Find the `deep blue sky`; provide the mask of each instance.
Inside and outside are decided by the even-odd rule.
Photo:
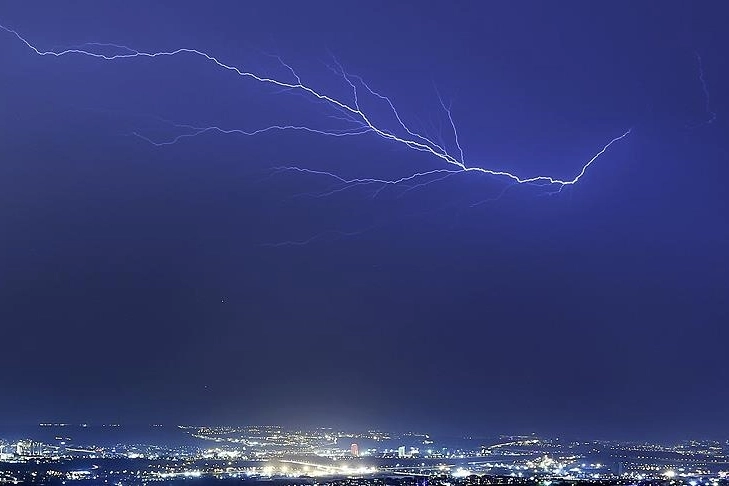
[[[40,58],[9,34],[0,31],[0,423],[71,421],[287,423],[415,427],[450,433],[539,433],[624,438],[728,437],[726,405],[729,400],[728,325],[729,155],[726,87],[729,82],[726,2],[195,2],[78,2],[57,4],[22,1],[0,5],[0,21],[45,50],[89,42],[111,42],[151,51],[193,46],[256,72],[287,76],[268,53],[282,56],[314,87],[345,98],[348,90],[325,66],[331,55],[394,101],[411,123],[443,123],[434,84],[450,103],[469,164],[527,174],[545,173],[569,178],[610,139],[633,127],[633,133],[604,154],[577,185],[551,197],[532,187],[512,188],[499,201],[470,208],[471,203],[497,196],[505,181],[471,173],[406,193],[350,191],[320,199],[291,196],[325,189],[329,182],[313,176],[271,173],[271,167],[294,164],[353,177],[397,177],[437,167],[437,161],[371,136],[338,140],[307,134],[276,133],[252,138],[211,134],[156,148],[128,134],[134,131],[161,137],[174,133],[154,116],[190,124],[253,128],[280,121],[319,123],[331,112],[298,96],[277,94],[192,57],[104,62],[84,57]],[[332,233],[303,246],[270,247],[261,244],[305,239],[326,230],[364,230],[363,234],[341,238]],[[700,54],[715,120],[710,123],[695,54]]]

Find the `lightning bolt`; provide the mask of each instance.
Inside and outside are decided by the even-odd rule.
[[[479,173],[505,179],[510,185],[523,184],[554,187],[554,194],[566,186],[577,184],[592,164],[614,144],[631,134],[631,128],[613,138],[583,164],[574,177],[565,179],[549,175],[522,176],[508,171],[467,164],[450,107],[437,95],[448,120],[457,154],[452,154],[443,141],[418,132],[406,123],[391,99],[372,88],[360,77],[346,72],[338,62],[328,68],[341,77],[351,93],[351,100],[338,99],[305,83],[292,67],[277,58],[293,80],[289,81],[255,73],[222,61],[216,56],[194,48],[180,48],[168,51],[147,52],[116,44],[90,43],[54,50],[44,50],[35,46],[16,30],[0,25],[0,29],[12,35],[39,56],[61,57],[74,55],[90,57],[102,61],[120,61],[135,58],[155,58],[189,56],[200,58],[218,68],[271,87],[279,91],[296,93],[331,109],[329,119],[346,127],[333,129],[281,124],[261,128],[249,129],[173,124],[184,133],[165,140],[156,140],[138,133],[133,134],[154,146],[170,145],[185,139],[211,133],[232,134],[252,136],[268,132],[298,131],[333,137],[373,135],[411,150],[425,153],[443,165],[438,169],[416,172],[396,179],[372,178],[345,178],[335,173],[292,166],[277,167],[276,171],[290,171],[327,177],[340,186],[321,194],[331,194],[353,187],[368,185],[380,186],[373,196],[388,187],[403,185],[408,192],[458,174]],[[376,121],[375,116],[362,108],[364,98],[383,103],[392,121],[391,128]],[[701,78],[708,102],[708,94],[701,70]]]
[[[699,80],[701,85],[705,100],[705,110],[708,117],[704,122],[697,125],[698,126],[711,124],[716,120],[717,116],[716,112],[712,111],[711,106],[710,95],[706,81],[704,72],[702,59],[699,53],[695,51],[695,56],[697,61],[699,76]]]

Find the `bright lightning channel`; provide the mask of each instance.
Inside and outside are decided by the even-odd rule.
[[[344,101],[324,93],[304,83],[292,67],[277,58],[282,65],[293,76],[294,82],[257,74],[223,62],[209,53],[194,48],[180,48],[169,51],[147,52],[116,44],[90,43],[58,50],[43,50],[31,43],[16,30],[0,25],[0,29],[14,36],[39,56],[60,57],[70,55],[80,55],[106,61],[114,61],[135,58],[153,58],[189,55],[199,57],[227,71],[285,91],[297,92],[326,105],[335,112],[330,118],[348,124],[348,128],[334,130],[295,125],[274,125],[253,130],[227,129],[216,126],[200,127],[189,125],[174,125],[190,131],[169,140],[157,141],[135,132],[135,135],[150,143],[158,146],[171,145],[183,139],[209,133],[238,134],[251,136],[267,132],[284,131],[300,131],[334,137],[357,136],[373,134],[416,151],[425,152],[445,165],[437,169],[417,172],[396,179],[372,178],[345,178],[332,172],[290,166],[278,167],[276,171],[293,171],[329,177],[343,184],[345,188],[367,184],[380,184],[380,190],[390,186],[410,183],[409,190],[439,181],[458,173],[481,173],[506,179],[512,184],[528,184],[554,186],[557,193],[564,187],[576,184],[584,175],[590,166],[615,143],[631,134],[631,129],[613,138],[586,162],[572,179],[564,179],[547,175],[524,177],[511,172],[467,164],[450,108],[438,94],[441,105],[447,116],[458,155],[451,154],[444,144],[412,129],[407,125],[390,98],[374,90],[360,77],[349,74],[338,63],[329,67],[344,80],[351,90],[352,100]],[[363,96],[385,103],[396,124],[396,130],[382,126],[361,107],[360,101]],[[708,99],[702,71],[701,78]]]

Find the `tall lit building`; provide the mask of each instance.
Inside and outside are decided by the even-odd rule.
[[[404,446],[400,446],[398,449],[398,457],[401,458],[407,457],[406,451],[406,447]]]
[[[359,451],[358,444],[354,443],[352,443],[350,449],[352,456],[357,457],[359,456]]]

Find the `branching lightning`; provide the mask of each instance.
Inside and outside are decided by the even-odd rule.
[[[702,59],[699,53],[695,51],[695,56],[697,61],[699,74],[699,78],[704,96],[705,102],[705,111],[708,117],[705,121],[698,125],[707,125],[712,123],[716,120],[717,116],[716,112],[711,109],[711,104],[710,95],[706,81],[704,72]]]
[[[35,46],[16,30],[0,25],[0,29],[14,36],[37,55],[59,57],[77,55],[104,61],[120,61],[135,58],[155,58],[181,56],[191,56],[200,58],[216,67],[274,88],[279,91],[295,92],[324,105],[332,112],[327,118],[341,126],[335,129],[319,128],[310,126],[281,124],[247,130],[215,126],[173,125],[183,133],[166,140],[155,140],[138,132],[134,135],[156,146],[172,145],[184,139],[210,133],[233,134],[252,136],[268,132],[297,131],[332,137],[340,137],[374,135],[414,151],[423,152],[443,165],[439,168],[415,172],[402,177],[391,179],[374,177],[346,178],[335,173],[294,166],[278,166],[274,171],[289,171],[327,177],[338,185],[321,195],[332,194],[355,186],[372,185],[378,187],[375,196],[385,188],[402,185],[407,192],[458,174],[479,173],[505,179],[509,187],[516,184],[527,184],[552,187],[554,193],[567,186],[577,184],[594,162],[614,144],[631,134],[630,129],[612,139],[582,165],[574,177],[566,179],[549,175],[522,176],[508,171],[467,164],[450,107],[438,96],[450,128],[455,154],[450,151],[442,140],[417,131],[407,124],[391,99],[372,88],[360,77],[347,73],[338,62],[328,67],[345,81],[351,95],[351,100],[342,100],[306,84],[291,66],[277,58],[293,80],[289,81],[254,73],[224,62],[212,54],[193,48],[181,48],[169,51],[147,52],[116,44],[90,43],[57,50],[44,50]],[[390,127],[377,121],[375,115],[362,108],[365,99],[383,104],[392,121]],[[708,94],[701,70],[701,78],[708,102]]]
[[[365,129],[321,130],[305,126],[293,125],[274,125],[263,128],[248,131],[240,129],[227,129],[216,126],[199,127],[185,124],[173,124],[174,128],[190,130],[189,132],[178,135],[170,139],[159,141],[155,141],[148,137],[137,132],[131,133],[135,136],[153,145],[158,146],[172,145],[183,139],[195,137],[207,133],[235,134],[249,136],[254,136],[268,132],[279,131],[301,131],[330,136],[339,137],[361,135],[369,132],[371,130]]]

